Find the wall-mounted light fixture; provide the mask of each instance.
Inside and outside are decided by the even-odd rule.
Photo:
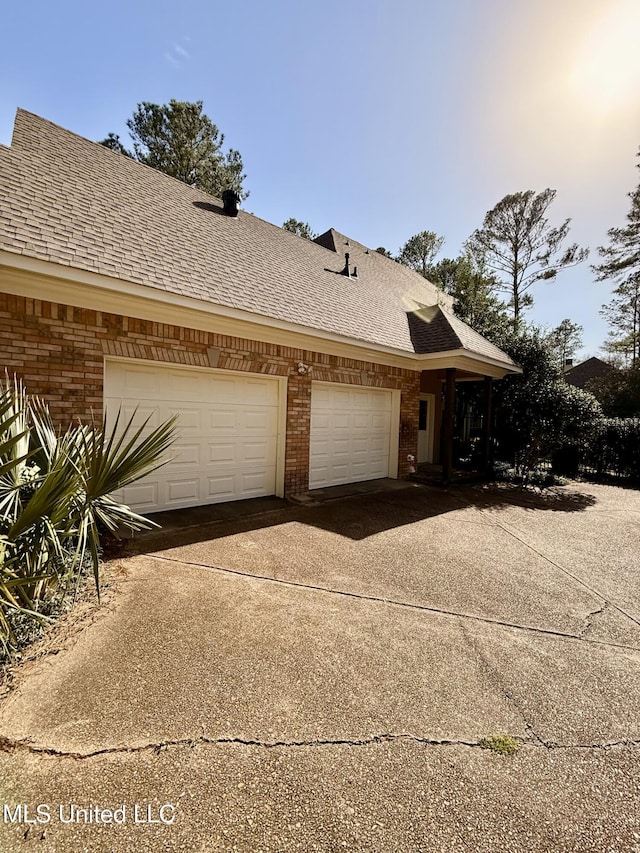
[[[312,371],[312,366],[306,365],[302,362],[300,362],[299,361],[297,371],[298,369],[298,373],[302,375],[311,373]]]

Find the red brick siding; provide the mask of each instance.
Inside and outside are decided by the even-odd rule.
[[[408,475],[407,454],[416,455],[420,373],[326,354],[106,313],[4,294],[0,294],[0,346],[3,367],[23,378],[29,392],[46,398],[56,422],[63,426],[74,420],[102,416],[104,361],[106,355],[119,356],[180,364],[260,373],[288,377],[285,467],[285,495],[295,494],[308,488],[311,380],[325,381],[401,390],[401,419],[399,461],[399,476]],[[298,362],[311,366],[311,373],[298,374]]]

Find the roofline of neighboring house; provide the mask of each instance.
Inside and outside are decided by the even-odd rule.
[[[118,314],[129,313],[138,316],[135,311],[146,305],[145,318],[171,325],[196,326],[210,330],[211,320],[214,316],[220,333],[245,338],[253,334],[268,342],[324,352],[415,370],[454,367],[500,378],[509,373],[521,373],[520,367],[462,348],[451,351],[419,354],[332,333],[166,291],[129,281],[0,249],[0,266],[16,272],[13,282],[6,272],[0,278],[0,290],[14,295],[27,296],[25,284],[29,282],[28,297]],[[290,341],[283,341],[282,334],[289,336]],[[224,327],[220,327],[220,319],[224,320]]]

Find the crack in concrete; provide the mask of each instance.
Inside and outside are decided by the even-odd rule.
[[[487,656],[478,639],[470,636],[467,631],[464,622],[460,619],[460,625],[464,640],[479,660],[481,665],[488,679],[498,691],[510,702],[521,717],[530,740],[532,739],[544,746],[548,745],[535,730],[522,707],[520,702],[506,686],[501,678],[498,670],[492,665]]]
[[[640,651],[640,647],[617,642],[590,638],[568,632],[525,625],[489,617],[482,616],[393,599],[304,583],[217,566],[193,562],[156,554],[147,554],[144,559],[152,559],[187,566],[191,566],[213,572],[219,572],[271,583],[367,601],[426,612],[457,619],[464,619],[558,638],[633,651]]]
[[[544,554],[524,539],[508,526],[499,521],[495,520],[494,524],[534,553],[551,565],[562,572],[584,588],[595,597],[616,610],[622,615],[640,627],[640,620],[619,605],[612,601],[607,599],[604,595],[581,578],[563,566]],[[479,511],[485,514],[485,509]]]
[[[37,745],[28,740],[14,740],[0,735],[0,751],[11,754],[25,752],[34,755],[76,760],[80,761],[112,755],[140,754],[146,752],[160,753],[170,748],[188,747],[193,749],[200,745],[245,746],[266,749],[332,747],[336,746],[363,747],[399,741],[406,741],[429,747],[441,747],[460,746],[471,748],[487,749],[482,740],[474,741],[451,738],[437,739],[402,732],[398,733],[382,733],[359,739],[337,738],[286,741],[282,740],[267,741],[256,739],[236,737],[211,738],[204,735],[127,746],[107,747],[87,752],[72,751]],[[544,740],[535,735],[535,739],[516,736],[513,738],[523,745],[550,750],[563,749],[605,750],[617,747],[633,748],[640,747],[640,739],[624,739],[599,743],[560,743]]]
[[[607,609],[610,605],[610,601],[604,601],[603,605],[599,608],[592,611],[587,614],[585,618],[585,625],[581,632],[580,636],[583,638],[593,625],[595,618],[596,617],[604,614]]]

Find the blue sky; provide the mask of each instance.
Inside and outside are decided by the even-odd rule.
[[[225,134],[225,144],[241,150],[250,192],[245,208],[278,225],[290,216],[308,221],[317,232],[333,227],[374,248],[382,244],[394,252],[414,233],[428,228],[447,238],[441,256],[455,256],[489,209],[507,193],[552,187],[559,193],[549,212],[552,225],[572,217],[571,240],[590,247],[593,261],[609,227],[623,224],[630,204],[626,194],[637,186],[636,154],[640,145],[640,2],[634,0],[451,0],[447,3],[424,0],[329,0],[317,5],[298,0],[256,0],[94,3],[38,0],[3,10],[4,47],[0,57],[0,142],[9,145],[15,109],[20,106],[93,140],[115,131],[128,143],[126,121],[139,101],[203,100],[205,111]],[[585,327],[583,357],[596,354],[608,331],[598,312],[612,290],[607,283],[595,284],[588,263],[560,275],[556,284],[537,284],[530,319],[552,328],[567,316]]]

